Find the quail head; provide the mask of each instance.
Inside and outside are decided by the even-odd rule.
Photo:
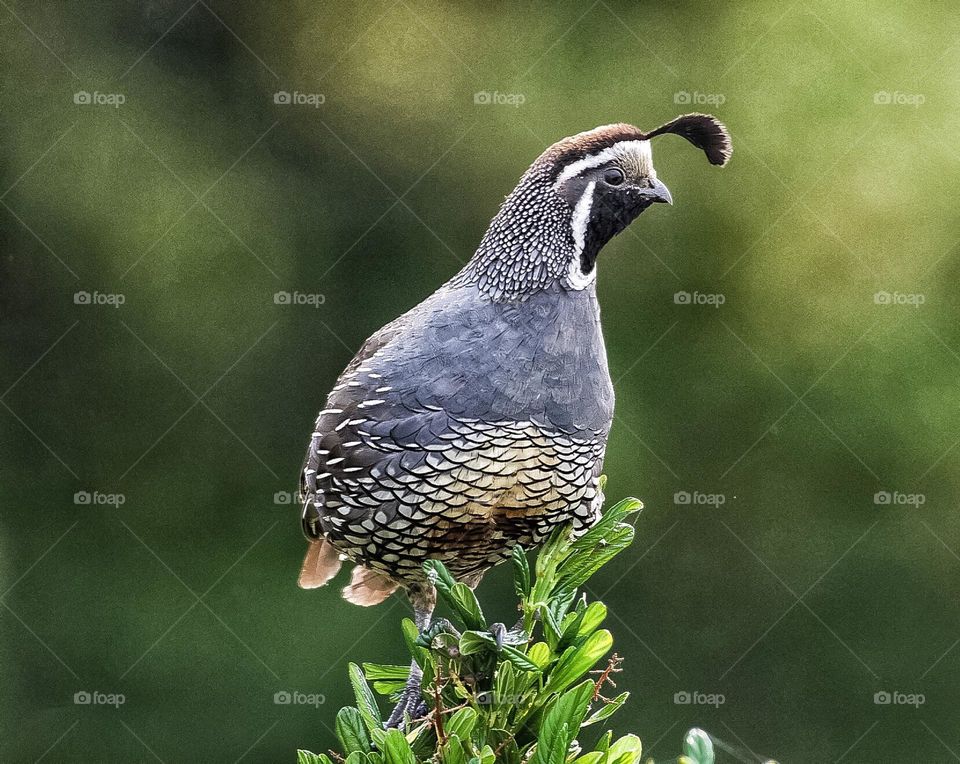
[[[537,158],[502,205],[469,263],[430,297],[372,335],[345,369],[316,419],[301,476],[302,527],[310,543],[298,582],[307,589],[324,585],[336,574],[345,558],[355,564],[343,597],[358,605],[376,605],[401,586],[409,593],[419,628],[427,627],[436,597],[422,567],[426,559],[442,560],[456,578],[475,586],[488,568],[508,558],[514,545],[536,546],[560,523],[580,533],[596,521],[602,498],[598,484],[614,408],[614,393],[608,370],[595,287],[598,252],[652,203],[671,203],[671,194],[653,168],[650,140],[658,135],[677,134],[705,152],[710,164],[725,165],[732,151],[727,129],[712,116],[690,113],[647,133],[629,124],[610,124],[560,140]],[[389,723],[396,724],[420,711],[419,670],[413,665],[408,690]]]

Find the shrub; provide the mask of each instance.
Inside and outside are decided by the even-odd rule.
[[[601,601],[590,602],[578,590],[598,570],[631,544],[635,529],[625,521],[643,506],[637,499],[625,499],[607,511],[596,525],[577,539],[570,539],[569,529],[558,529],[540,549],[532,572],[523,549],[514,548],[512,560],[520,620],[511,630],[500,624],[489,624],[473,591],[453,578],[440,561],[429,561],[425,566],[442,600],[450,610],[457,624],[440,618],[422,635],[408,618],[402,622],[402,632],[411,655],[423,670],[423,689],[434,709],[423,720],[408,720],[405,730],[385,729],[375,693],[397,700],[410,671],[402,665],[349,664],[349,677],[357,703],[339,710],[335,727],[343,753],[317,754],[298,750],[298,764],[333,764],[334,758],[349,764],[419,764],[426,761],[447,764],[565,764],[634,764],[642,759],[641,739],[631,733],[615,738],[609,729],[594,737],[591,732],[603,726],[628,700],[629,692],[613,693],[621,659],[612,651],[613,637],[603,625],[608,610]],[[680,762],[714,764],[711,738],[697,729],[688,732]],[[581,738],[595,738],[593,745],[585,745]]]

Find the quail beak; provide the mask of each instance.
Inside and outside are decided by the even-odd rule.
[[[646,178],[644,182],[645,186],[640,189],[640,197],[652,203],[664,203],[672,205],[672,197],[668,187],[656,178]]]

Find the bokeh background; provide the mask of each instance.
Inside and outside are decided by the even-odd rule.
[[[312,419],[337,375],[367,335],[430,293],[468,260],[500,201],[541,150],[560,137],[615,120],[653,127],[687,110],[717,113],[734,134],[734,160],[720,171],[678,138],[658,139],[654,158],[676,206],[651,209],[602,253],[598,286],[618,405],[607,461],[608,496],[643,498],[636,546],[594,581],[592,594],[605,597],[632,699],[615,726],[639,734],[657,761],[676,755],[684,729],[697,724],[742,750],[788,762],[903,762],[960,759],[960,520],[960,326],[958,314],[960,20],[954,3],[448,2],[404,0],[346,3],[161,0],[94,2],[0,1],[0,297],[2,506],[0,545],[0,758],[4,761],[292,761],[296,747],[325,749],[335,709],[348,700],[347,661],[401,661],[401,598],[369,611],[342,603],[335,588],[303,593],[294,585],[304,545],[292,496]],[[509,618],[510,571],[495,570],[479,590]],[[325,695],[320,707],[274,704],[280,690]],[[76,692],[123,694],[121,706],[76,704]],[[723,694],[723,704],[677,703],[677,693]]]

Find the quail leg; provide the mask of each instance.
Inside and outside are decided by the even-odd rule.
[[[393,710],[385,725],[387,729],[394,728],[404,729],[407,717],[411,720],[420,719],[427,714],[428,708],[423,699],[421,689],[422,671],[414,660],[411,665],[410,675],[400,700]]]
[[[406,718],[412,720],[421,718],[426,715],[428,708],[422,697],[422,671],[415,660],[411,663],[410,674],[400,700],[385,724],[386,728],[404,728]],[[409,587],[408,593],[414,612],[414,620],[420,634],[429,627],[436,600],[436,591],[431,587]]]

